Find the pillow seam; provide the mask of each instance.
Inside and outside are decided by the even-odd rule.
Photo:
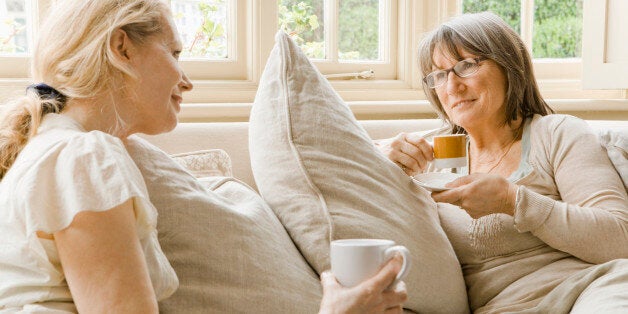
[[[301,157],[294,141],[292,127],[293,125],[291,117],[290,105],[290,96],[288,91],[287,74],[288,70],[285,60],[286,54],[289,49],[287,41],[282,41],[282,47],[281,52],[285,57],[281,58],[282,66],[282,77],[281,81],[283,90],[284,106],[284,112],[287,124],[286,123],[288,142],[291,150],[307,183],[314,192],[319,200],[323,213],[327,222],[327,229],[328,241],[331,242],[333,238],[333,226],[330,213],[323,194],[311,179],[307,170],[306,170]],[[284,32],[281,36],[288,36]]]

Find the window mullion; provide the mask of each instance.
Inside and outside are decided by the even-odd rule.
[[[339,57],[338,46],[338,28],[339,30],[338,20],[339,0],[325,0],[324,20],[325,30],[325,41],[326,57],[327,61],[338,62]]]
[[[533,35],[534,15],[534,0],[521,0],[521,36],[523,41],[532,54]]]
[[[29,30],[28,38],[30,38],[30,43],[29,41],[31,56],[35,46],[35,38],[39,31],[40,27],[43,22],[46,13],[50,11],[51,1],[49,0],[33,0],[31,1],[26,1],[27,5],[27,12],[35,12],[32,17],[32,26]]]
[[[379,0],[379,36],[378,40],[379,44],[379,60],[386,62],[390,61],[390,51],[391,47],[390,43],[391,41],[390,36],[392,35],[390,32],[392,20],[391,16],[392,12],[391,7],[391,0]]]
[[[240,31],[239,27],[239,21],[237,17],[238,16],[239,6],[238,1],[227,1],[227,8],[228,12],[227,15],[228,20],[227,27],[229,32],[236,35]],[[227,55],[229,60],[237,60],[243,56],[239,55],[238,42],[238,35],[228,37],[227,44]]]
[[[252,68],[250,77],[257,83],[264,69],[266,61],[271,52],[275,42],[274,37],[278,29],[278,10],[276,5],[264,5],[259,1],[247,0],[252,7],[253,17],[249,24],[248,31],[251,38],[250,49],[252,49],[250,52],[251,59],[249,63]]]

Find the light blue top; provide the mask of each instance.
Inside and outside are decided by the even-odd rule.
[[[525,122],[522,134],[521,145],[521,159],[518,167],[507,179],[512,182],[515,182],[529,174],[532,170],[532,168],[528,161],[529,160],[529,156],[531,144],[530,141],[530,126],[532,119],[527,119]],[[469,175],[469,170],[468,166],[458,168],[459,172],[464,175]],[[467,156],[469,156],[469,146],[471,142],[467,141]],[[456,172],[453,168],[451,172]],[[469,164],[469,161],[466,162]]]

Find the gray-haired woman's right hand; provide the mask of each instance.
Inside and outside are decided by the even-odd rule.
[[[428,162],[433,160],[433,149],[429,142],[422,137],[419,133],[401,133],[396,136],[388,139],[374,140],[374,144],[383,154],[402,168],[407,174],[412,176],[424,171],[428,167]]]

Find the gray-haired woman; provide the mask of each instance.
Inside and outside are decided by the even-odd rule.
[[[468,166],[462,168],[463,176],[448,184],[449,190],[431,193],[434,201],[438,202],[441,222],[460,260],[468,289],[470,308],[477,313],[527,312],[532,313],[615,313],[628,311],[628,198],[625,187],[594,132],[581,120],[570,116],[554,114],[541,97],[534,77],[530,55],[519,36],[502,19],[491,13],[461,15],[443,24],[423,39],[419,54],[425,94],[448,126],[439,133],[468,133]],[[433,149],[421,133],[411,133],[375,142],[381,151],[411,175],[435,170],[430,162],[433,158]]]

